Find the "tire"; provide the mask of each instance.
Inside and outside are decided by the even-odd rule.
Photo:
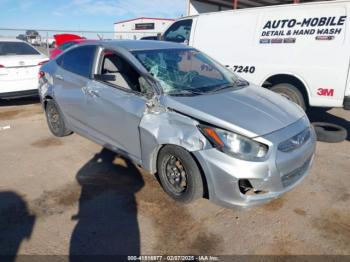
[[[321,122],[315,122],[311,124],[314,126],[316,134],[317,134],[317,140],[319,141],[331,143],[336,143],[344,141],[347,137],[347,130],[341,126],[329,123]]]
[[[49,129],[54,136],[61,137],[67,136],[71,134],[72,132],[71,130],[67,129],[66,125],[64,121],[63,115],[56,103],[52,100],[48,100],[46,103],[45,110],[46,117]]]
[[[303,95],[299,89],[293,85],[288,83],[280,83],[282,84],[278,84],[271,87],[270,90],[280,94],[281,95],[285,97],[289,100],[297,104],[305,111],[306,109],[306,105],[305,100]]]
[[[186,204],[194,201],[197,199],[202,198],[204,193],[203,184],[201,173],[197,164],[189,152],[179,146],[168,145],[163,147],[159,153],[157,161],[157,167],[159,179],[164,191],[172,198],[175,200]],[[172,166],[178,170],[171,171],[174,176],[172,178],[170,171]],[[180,179],[179,182],[174,181],[176,178]],[[174,184],[171,183],[171,179],[173,179]]]

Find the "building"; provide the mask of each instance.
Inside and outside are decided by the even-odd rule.
[[[323,1],[321,0],[188,0],[188,15],[195,15],[199,13],[212,12],[228,10],[237,9],[257,7],[275,5],[311,2]],[[328,0],[323,0],[324,1],[330,1]]]
[[[155,18],[141,17],[133,19],[117,22],[114,25],[115,39],[139,39],[146,36],[157,36],[158,33],[162,33],[175,19],[159,18]]]

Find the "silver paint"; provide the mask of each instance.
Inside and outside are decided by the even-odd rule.
[[[189,151],[201,166],[209,189],[209,198],[216,203],[230,207],[249,207],[258,205],[275,198],[290,190],[300,183],[308,173],[312,163],[316,144],[315,134],[313,130],[311,137],[305,144],[293,151],[285,153],[278,151],[277,145],[311,126],[305,114],[300,108],[281,96],[264,89],[252,85],[231,91],[188,97],[177,97],[164,95],[159,85],[130,52],[134,50],[184,48],[188,47],[172,43],[156,41],[103,41],[89,44],[98,45],[100,55],[102,49],[114,50],[128,60],[154,87],[154,95],[149,97],[133,92],[127,92],[69,72],[59,67],[54,60],[44,65],[42,69],[47,75],[46,80],[40,80],[39,91],[43,105],[46,99],[53,98],[58,104],[70,129],[104,146],[129,157],[153,174],[157,172],[156,164],[158,152],[162,146],[169,144],[180,146]],[[197,127],[201,121],[245,136],[269,146],[268,154],[263,160],[255,162],[236,159],[213,148]],[[286,188],[282,184],[282,176],[290,173],[307,164],[307,168],[303,172],[297,182]],[[254,189],[265,193],[253,195],[243,195],[238,188],[238,179],[249,179]],[[65,81],[55,78],[57,75],[63,76]]]

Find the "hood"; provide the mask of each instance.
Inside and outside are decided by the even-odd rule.
[[[57,34],[59,35],[54,35],[55,41],[57,46],[59,46],[65,43],[66,42],[74,40],[83,39],[85,39],[80,36],[72,34]]]
[[[164,96],[163,101],[164,105],[179,112],[211,124],[240,134],[251,138],[265,135],[285,127],[295,122],[306,115],[304,111],[292,102],[276,93],[270,91],[263,88],[251,85],[251,86],[239,89],[212,94],[193,96]]]

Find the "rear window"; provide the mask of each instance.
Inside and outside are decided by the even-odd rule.
[[[67,42],[63,44],[58,47],[58,49],[62,50],[63,51],[76,44],[78,43],[75,42]]]
[[[0,54],[1,56],[12,55],[39,55],[40,53],[35,49],[28,44],[20,42],[0,42]]]

